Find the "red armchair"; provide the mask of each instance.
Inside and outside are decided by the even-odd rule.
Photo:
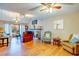
[[[27,42],[33,40],[33,35],[35,34],[31,31],[26,31],[28,32],[24,32],[23,35],[23,42]]]

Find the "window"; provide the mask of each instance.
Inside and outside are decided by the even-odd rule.
[[[55,21],[54,22],[54,29],[63,29],[63,20],[57,20]]]
[[[20,33],[21,35],[24,31],[25,33],[25,26],[24,25],[20,25]]]
[[[5,24],[5,34],[10,34],[10,24]]]

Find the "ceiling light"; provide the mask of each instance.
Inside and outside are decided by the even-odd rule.
[[[20,20],[17,16],[15,21],[17,24]]]
[[[17,23],[18,21],[19,20],[14,21]]]
[[[31,18],[35,16],[31,14],[27,14],[26,13],[25,17]]]

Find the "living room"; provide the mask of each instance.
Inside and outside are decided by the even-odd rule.
[[[5,56],[19,56],[17,55],[24,56],[74,56],[79,54],[78,41],[79,43],[79,31],[78,33],[79,28],[78,27],[79,22],[78,18],[79,20],[78,14],[79,16],[79,7],[78,9],[79,4],[77,3],[60,3],[62,4],[58,3],[9,3],[11,4],[7,3],[0,3],[0,53],[1,51],[0,55]],[[5,43],[7,43],[7,47],[6,45]],[[51,9],[52,7],[52,11]],[[8,40],[5,40],[6,39]]]

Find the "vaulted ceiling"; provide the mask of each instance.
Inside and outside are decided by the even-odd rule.
[[[34,3],[0,3],[0,8],[3,9],[16,12],[23,14],[24,14],[28,13],[29,9],[31,9],[39,5],[40,4]]]
[[[49,18],[50,16],[45,12],[40,12],[40,8],[37,7],[41,5],[40,3],[0,3],[0,9],[6,10],[19,13],[22,15],[27,14],[31,14],[35,15],[36,18],[40,19],[47,18],[45,17]],[[71,12],[79,11],[79,7],[78,9],[79,4],[77,3],[70,4],[66,3],[60,5],[62,6],[62,7],[59,12],[55,14],[53,11],[50,15],[53,17],[54,15],[61,14],[59,15]],[[24,22],[26,21],[25,19]],[[23,20],[22,19],[22,21],[23,21]]]

